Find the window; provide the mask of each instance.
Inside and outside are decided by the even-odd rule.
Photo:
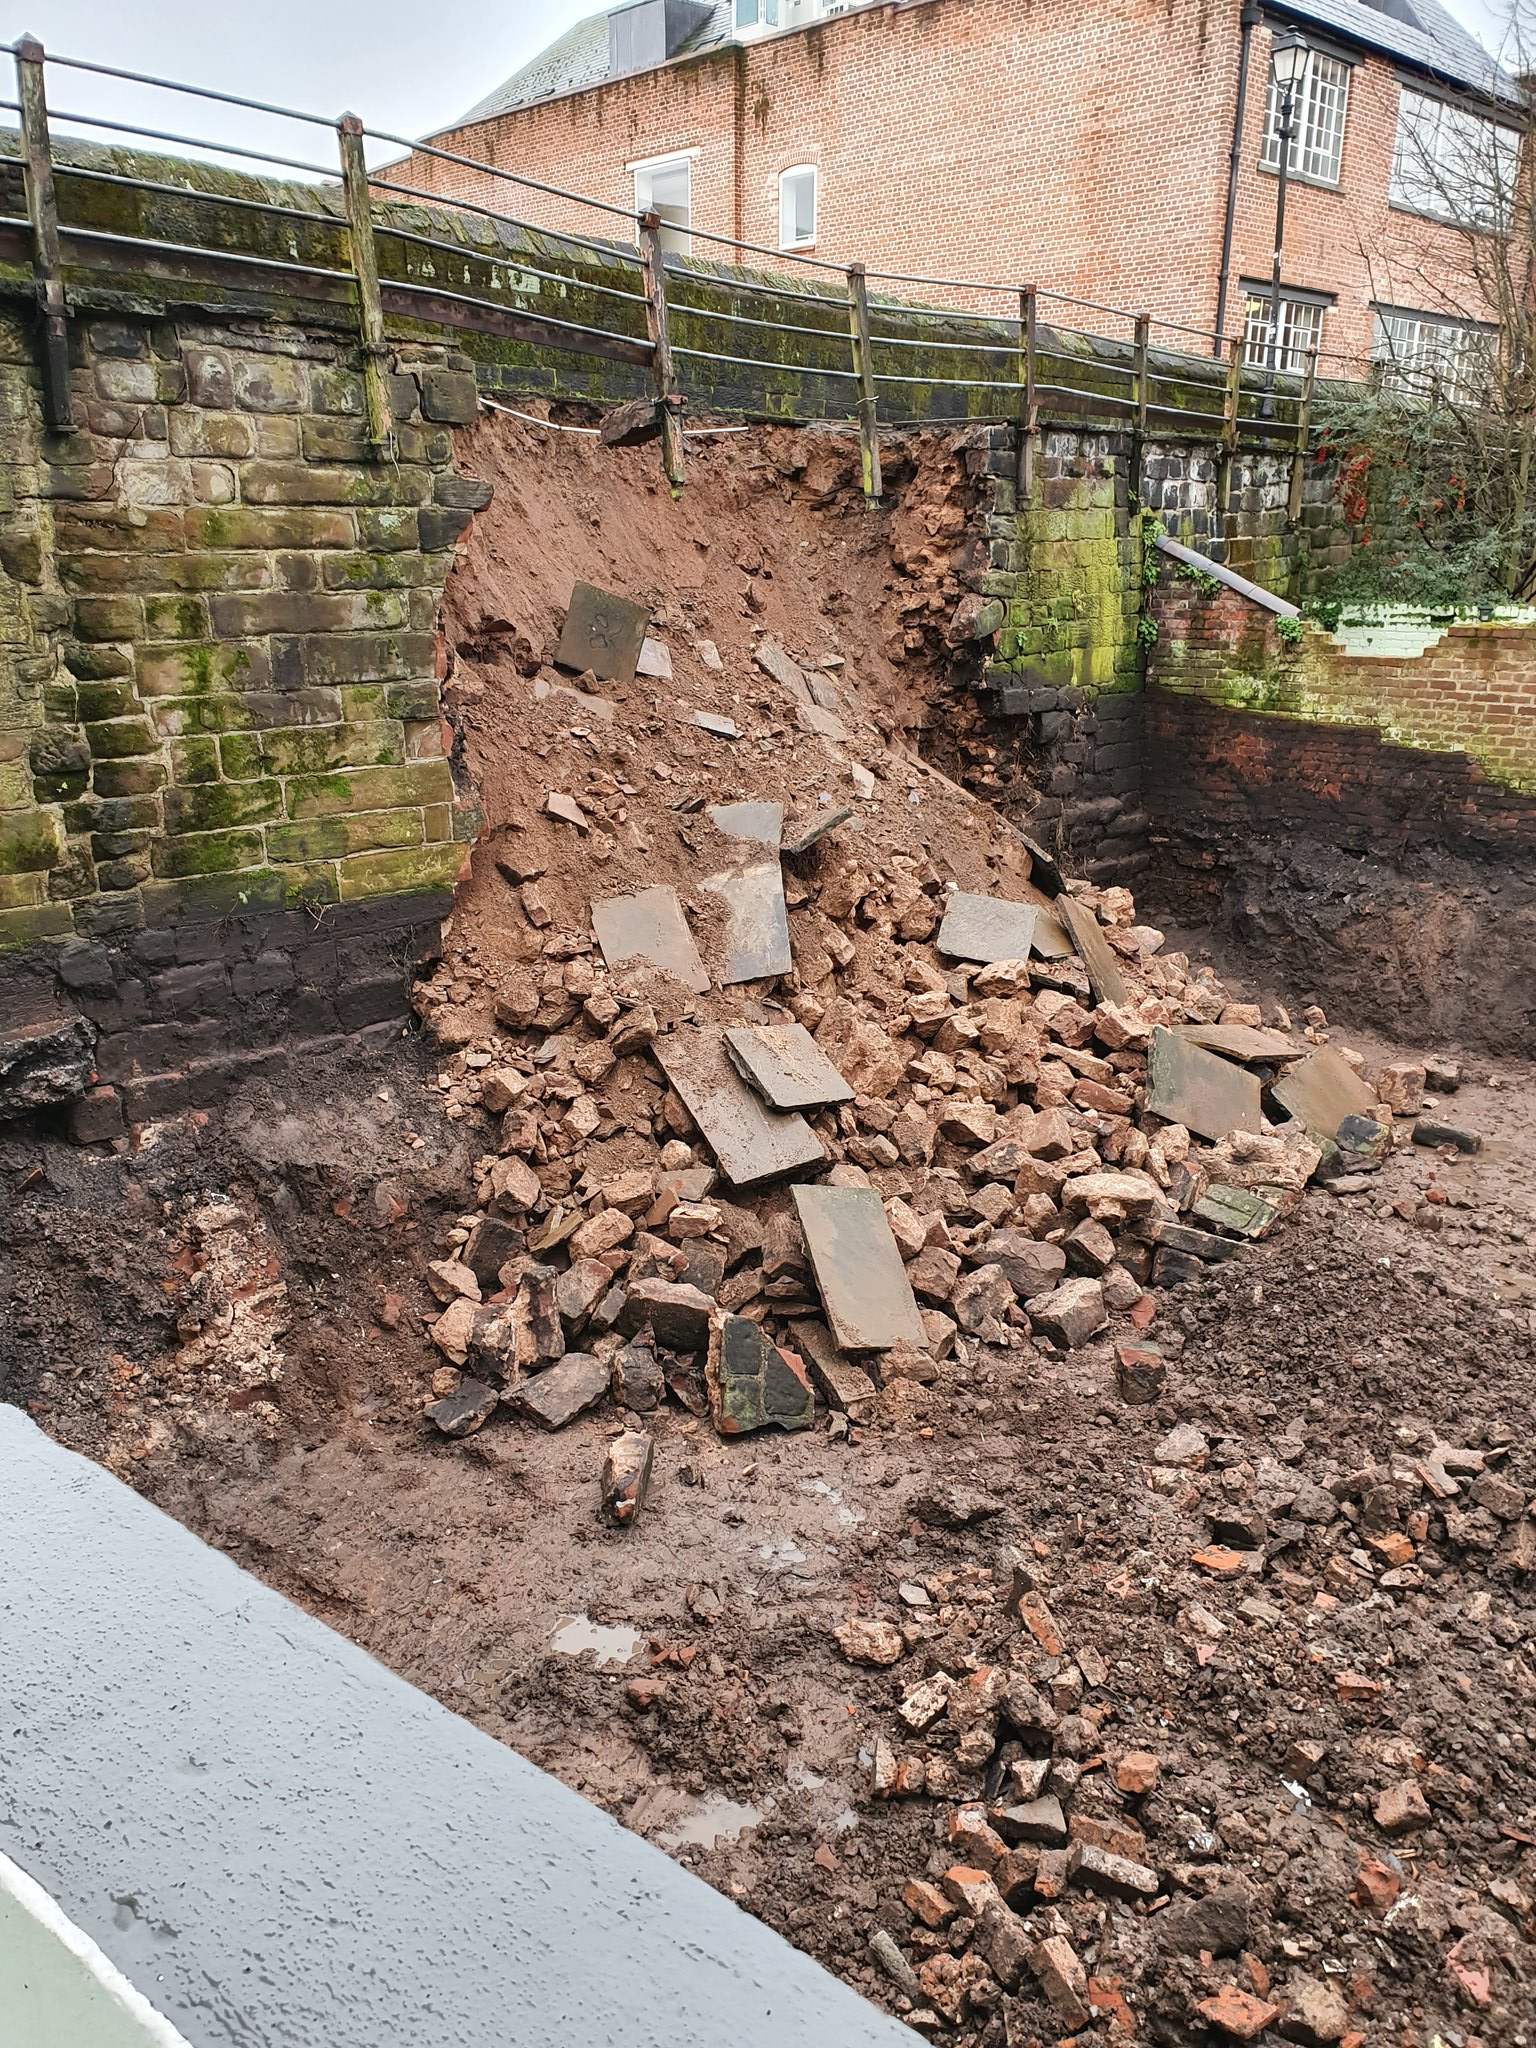
[[[636,213],[656,212],[663,222],[659,240],[664,251],[688,255],[692,247],[687,231],[691,223],[691,180],[692,156],[696,151],[632,165]]]
[[[1475,397],[1491,374],[1496,342],[1494,329],[1422,313],[1379,307],[1375,312],[1372,353],[1383,388],[1425,397],[1442,396],[1456,403]]]
[[[1521,141],[1517,132],[1471,111],[1406,88],[1401,92],[1390,192],[1394,206],[1471,226],[1499,229],[1507,227]]]
[[[1292,136],[1289,153],[1289,174],[1325,183],[1339,183],[1350,68],[1343,62],[1312,49],[1307,55],[1301,77],[1293,89]],[[1279,171],[1280,88],[1271,77],[1260,163],[1261,168]]]
[[[1306,369],[1310,354],[1320,347],[1325,301],[1289,296],[1282,289],[1277,352],[1272,362],[1272,344],[1274,340],[1273,301],[1268,291],[1249,284],[1245,288],[1244,362],[1249,366],[1299,374]]]
[[[817,172],[815,166],[797,166],[784,170],[779,176],[779,245],[781,249],[805,248],[815,244],[817,232]]]
[[[759,27],[778,28],[780,19],[780,0],[735,0],[734,18],[736,29],[741,30]]]

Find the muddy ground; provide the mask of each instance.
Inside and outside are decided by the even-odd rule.
[[[996,818],[915,760],[961,582],[966,486],[961,464],[911,450],[889,532],[864,519],[848,446],[766,434],[731,460],[701,453],[680,515],[655,506],[654,451],[600,458],[582,442],[531,460],[505,437],[474,451],[499,507],[448,591],[458,761],[483,794],[488,826],[422,1006],[440,1040],[396,1029],[245,1086],[218,1109],[143,1128],[124,1151],[73,1148],[43,1126],[0,1132],[0,1394],[412,1681],[611,1811],[946,2048],[1062,2039],[1204,2041],[1268,2027],[1300,2041],[1518,2048],[1531,2026],[1536,1844],[1531,1396],[1536,1332],[1536,1071],[1478,1055],[1442,1112],[1487,1137],[1473,1158],[1403,1148],[1356,1194],[1307,1193],[1298,1220],[1063,1357],[1019,1327],[887,1387],[868,1425],[726,1441],[678,1405],[655,1412],[656,1478],[638,1523],[618,1529],[599,1515],[599,1469],[620,1415],[608,1405],[546,1435],[505,1409],[463,1442],[438,1435],[422,1414],[443,1371],[427,1265],[456,1249],[497,1124],[440,1071],[494,1034],[575,992],[545,977],[545,931],[584,930],[596,891],[670,878],[708,939],[703,829],[678,796],[785,798],[795,820],[844,805],[857,822],[790,881],[798,983],[894,1024],[945,884],[1014,894],[1028,866]],[[652,601],[675,671],[574,700],[546,657],[574,573]],[[590,1144],[538,1156],[552,1200],[608,1147],[615,1172],[654,1154],[661,1089],[641,1116],[613,1096]],[[954,1868],[983,1870],[1039,1943],[1068,1942],[1084,1974],[1080,1997],[997,1948],[981,1888]],[[765,634],[814,669],[847,734],[826,748],[759,660]],[[1124,1398],[1115,1348],[1153,1341],[1169,1363],[1155,1400]],[[1028,1805],[1036,1794],[1061,1805],[1006,1850],[974,1803]],[[851,1663],[835,1635],[853,1618],[884,1623],[889,1665]],[[1302,1008],[1283,974],[1249,987],[1223,968],[1231,993]],[[542,810],[551,789],[586,807],[579,842]],[[1112,1859],[1061,1883],[1066,1820],[1076,1846]],[[1334,1027],[1370,1060],[1454,1047],[1368,1043]],[[696,708],[739,723],[731,744],[692,723]],[[904,1701],[941,1672],[934,1718]]]
[[[657,1479],[638,1526],[616,1530],[597,1516],[597,1477],[612,1418],[585,1418],[555,1436],[503,1419],[463,1444],[435,1437],[419,1412],[432,1369],[422,1268],[453,1219],[472,1135],[437,1112],[432,1057],[412,1036],[247,1090],[221,1113],[149,1128],[129,1154],[77,1150],[41,1133],[6,1138],[0,1391],[332,1626],[676,1855],[876,2000],[911,2010],[868,1946],[881,1927],[923,1971],[921,2001],[946,2040],[1056,2039],[1063,2029],[1027,1975],[1017,1998],[966,1980],[967,1921],[929,1931],[902,1901],[906,1882],[962,1862],[945,1829],[970,1781],[956,1767],[946,1797],[875,1801],[869,1786],[876,1741],[942,1756],[954,1733],[913,1741],[894,1709],[927,1671],[1023,1666],[1070,1723],[1052,1779],[1160,1872],[1166,1905],[1077,1897],[1055,1907],[1096,1984],[1097,2028],[1178,2040],[1203,2033],[1197,2002],[1227,1984],[1258,1998],[1307,1978],[1324,1989],[1322,2026],[1382,2040],[1521,2042],[1533,2011],[1528,1941],[1536,1880],[1529,1519],[1536,1220],[1531,1072],[1506,1065],[1461,1089],[1453,1113],[1490,1137],[1469,1162],[1407,1150],[1360,1196],[1309,1193],[1301,1223],[1205,1281],[1162,1296],[1151,1334],[1177,1355],[1163,1400],[1128,1406],[1102,1342],[1053,1363],[1031,1351],[990,1351],[921,1392],[909,1417],[838,1442],[821,1433],[727,1443],[679,1409],[657,1416]],[[889,1671],[846,1663],[832,1631],[856,1613],[898,1620],[910,1645]],[[1021,1561],[1062,1640],[1054,1657],[1004,1610]],[[1443,1502],[1413,1476],[1435,1442],[1482,1454]],[[1199,1568],[1215,1509],[1251,1560],[1231,1583]],[[1156,1789],[1127,1798],[1112,1783],[1124,1751],[1158,1759]],[[1426,1803],[1403,1832],[1376,1819],[1381,1796],[1411,1784]],[[1396,1585],[1370,1535],[1407,1530],[1414,1564]],[[208,1279],[215,1268],[227,1303],[206,1323]]]

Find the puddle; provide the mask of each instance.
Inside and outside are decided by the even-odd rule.
[[[575,1657],[592,1650],[599,1668],[628,1662],[642,1642],[641,1632],[628,1626],[605,1626],[593,1623],[586,1615],[562,1618],[552,1634],[552,1647],[558,1654]]]
[[[686,1847],[714,1848],[721,1843],[734,1844],[746,1830],[759,1824],[764,1817],[763,1809],[717,1796],[705,1801],[668,1831],[659,1833],[657,1839],[665,1849],[674,1850]]]
[[[786,1536],[775,1541],[765,1542],[759,1546],[756,1553],[769,1572],[776,1573],[790,1571],[806,1562],[806,1553]]]
[[[824,1497],[835,1512],[835,1519],[841,1525],[847,1527],[855,1526],[865,1520],[864,1512],[848,1507],[844,1502],[842,1492],[820,1478],[802,1482],[799,1491]]]

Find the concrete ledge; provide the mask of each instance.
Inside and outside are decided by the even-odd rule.
[[[384,2042],[419,2048],[711,2048],[892,2048],[916,2038],[683,1869],[527,1762],[433,1702],[200,1542],[97,1467],[55,1445],[17,1410],[0,1406],[0,1627],[7,1748],[0,1844],[195,2048],[380,2048]]]

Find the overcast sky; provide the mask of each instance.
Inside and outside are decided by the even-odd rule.
[[[576,20],[596,9],[597,0],[388,0],[247,0],[236,8],[215,0],[13,0],[4,40],[30,31],[52,52],[201,85],[332,117],[354,110],[373,128],[414,136],[430,133],[464,112]],[[49,81],[54,107],[185,133],[206,134],[212,116],[207,106],[88,75],[63,73]],[[223,110],[215,137],[332,163],[328,138]],[[1451,0],[1456,12],[1488,40],[1498,41],[1489,24],[1501,0]]]

